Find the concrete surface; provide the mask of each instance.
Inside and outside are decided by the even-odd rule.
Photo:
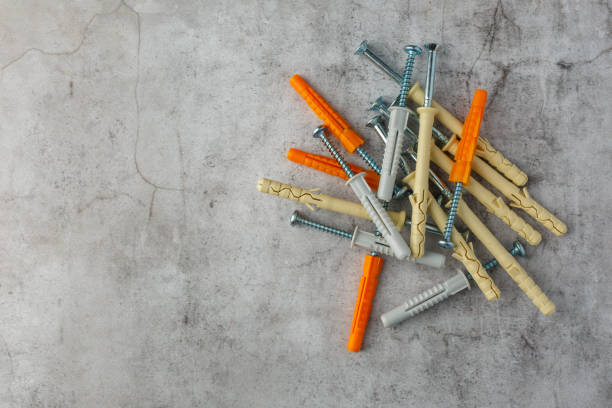
[[[605,407],[612,398],[612,299],[610,214],[612,157],[610,4],[605,2],[406,2],[289,2],[64,1],[0,1],[0,407],[297,407],[418,406],[453,407]],[[365,127],[368,103],[380,95],[396,95],[397,86],[353,52],[364,38],[395,67],[403,66],[403,45],[434,40],[442,43],[435,98],[458,116],[465,116],[475,87],[490,90],[483,135],[528,173],[530,193],[567,223],[570,232],[561,239],[541,229],[545,240],[520,261],[557,306],[556,314],[544,318],[503,271],[492,272],[503,294],[499,301],[489,304],[477,290],[464,293],[392,330],[382,328],[380,314],[455,272],[456,261],[439,271],[387,259],[362,352],[353,355],[345,349],[364,254],[339,239],[288,225],[288,215],[300,205],[256,192],[257,178],[270,177],[352,199],[351,192],[338,180],[288,162],[284,157],[290,146],[321,154],[324,149],[309,136],[319,122],[288,84],[290,75],[301,72],[367,139],[367,146],[380,161],[383,155],[375,134]],[[507,246],[516,236],[477,204],[475,208]],[[355,221],[320,211],[310,216],[346,229]],[[425,58],[418,60],[416,78],[423,81]],[[482,259],[491,257],[479,243],[475,246]]]

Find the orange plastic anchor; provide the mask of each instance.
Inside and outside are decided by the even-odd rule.
[[[366,254],[364,259],[363,274],[360,281],[357,301],[354,312],[352,324],[347,347],[348,351],[356,352],[360,351],[371,310],[373,301],[378,283],[378,277],[381,271],[384,262],[384,258],[374,255]]]
[[[296,163],[304,165],[326,173],[338,177],[348,180],[348,177],[336,160],[330,157],[305,152],[291,147],[287,155],[287,159]],[[378,189],[379,175],[372,170],[366,169],[354,164],[347,163],[351,169],[356,174],[363,172],[366,172],[365,179],[369,186],[374,190]]]

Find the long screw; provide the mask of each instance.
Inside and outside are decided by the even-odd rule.
[[[387,327],[393,326],[430,308],[453,295],[470,287],[468,280],[473,280],[472,276],[468,273],[459,271],[456,275],[441,284],[437,284],[427,290],[412,298],[402,305],[388,312],[384,313],[381,317],[384,326]],[[514,255],[523,256],[525,255],[524,249],[519,241],[515,241],[510,252]],[[488,271],[492,269],[497,264],[497,260],[493,259],[482,266]]]
[[[408,56],[407,55],[404,71],[400,85],[400,92],[398,100],[398,107],[406,107],[406,100],[408,92],[410,87],[413,68],[415,59],[422,51],[420,47],[413,45],[407,45],[404,49]]]
[[[386,255],[393,255],[393,252],[387,242],[374,234],[364,231],[356,227],[353,233],[342,230],[304,218],[298,211],[294,211],[289,219],[292,226],[299,224],[345,238],[351,240],[351,246],[359,246],[378,253]],[[445,262],[445,255],[431,251],[420,258],[411,258],[414,262],[432,267],[441,268]]]
[[[391,219],[366,182],[364,178],[364,173],[355,175],[343,158],[328,139],[325,133],[326,127],[320,126],[313,133],[314,137],[321,140],[344,171],[349,179],[347,183],[351,188],[380,232],[392,249],[397,258],[402,259],[410,256],[411,252],[406,242],[396,228]]]
[[[368,48],[367,42],[368,41],[364,40],[354,54],[359,55],[364,55],[374,64],[381,70],[386,73],[390,76],[399,84],[401,81],[401,76],[397,73],[388,65],[377,56]]]
[[[370,107],[370,111],[375,111],[379,113],[388,119],[390,115],[389,108],[389,104],[387,104],[381,96],[374,101]],[[444,135],[441,131],[434,126],[432,126],[432,136],[443,145],[448,144],[449,138]],[[411,122],[418,127],[419,123],[419,119],[417,113],[412,110],[413,109],[408,108],[410,114],[409,118],[409,122]],[[406,131],[410,137],[416,140],[417,138],[413,131],[407,126]]]
[[[405,69],[400,86],[400,93],[398,97],[398,106],[392,107],[388,127],[388,132],[387,143],[385,149],[377,194],[378,198],[383,201],[388,201],[392,198],[393,188],[397,174],[405,130],[407,124],[409,113],[406,107],[406,100],[409,89],[415,59],[421,52],[420,46],[412,45],[408,45],[404,49],[407,54]]]
[[[443,240],[438,241],[438,245],[442,248],[447,249],[451,249],[454,245],[451,240],[451,236],[458,207],[461,196],[462,188],[462,183],[458,181],[455,185],[455,189],[453,195],[445,229],[444,236]]]

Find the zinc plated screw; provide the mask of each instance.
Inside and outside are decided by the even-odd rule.
[[[451,249],[454,245],[451,240],[451,236],[455,218],[460,198],[461,198],[462,184],[460,181],[455,184],[455,189],[454,191],[450,209],[448,215],[447,222],[445,227],[444,238],[443,240],[438,241],[438,245],[442,248],[447,249]]]
[[[524,247],[518,240],[513,242],[513,246],[511,250],[509,251],[511,255],[524,257],[526,254]],[[500,263],[495,259],[493,259],[484,264],[483,267],[488,270],[494,267]],[[469,279],[472,276],[468,276]]]
[[[359,55],[364,55],[374,64],[380,69],[386,73],[394,79],[397,83],[401,83],[401,77],[389,66],[371,51],[368,47],[367,41],[364,40],[354,54]]]
[[[313,132],[313,136],[321,140],[334,158],[345,172],[349,180],[347,182],[365,209],[369,216],[392,249],[397,258],[402,259],[409,257],[411,253],[407,244],[399,232],[396,228],[388,214],[364,179],[364,173],[356,174],[352,171],[343,158],[328,139],[325,133],[326,129],[324,126],[320,126]]]
[[[387,140],[387,132],[382,125],[382,115],[377,115],[366,124],[366,126],[374,128],[380,139],[386,144]],[[429,174],[431,179],[444,196],[451,198],[453,194],[433,171],[434,170],[429,169]],[[409,168],[403,154],[400,157],[400,166],[406,175],[410,173]],[[411,145],[404,152],[408,157],[416,163],[416,153]],[[416,141],[416,135],[408,128],[406,128],[406,132]]]
[[[406,98],[410,87],[411,79],[415,58],[422,52],[421,48],[415,45],[409,45],[404,48],[404,51],[408,54],[405,65],[404,72],[400,85],[400,91],[398,103],[398,107],[406,107]]]
[[[332,234],[345,238],[349,239],[353,239],[353,234],[345,231],[322,224],[301,217],[299,212],[297,210],[292,213],[290,220],[290,225],[300,224]]]
[[[387,119],[389,118],[389,105],[385,102],[383,97],[379,97],[371,105],[369,110],[374,111],[379,113]],[[441,131],[434,126],[432,126],[432,136],[443,145],[449,144],[449,138],[444,135]],[[419,121],[418,116],[416,112],[409,108],[408,109],[410,113],[409,122],[414,122],[415,125],[419,126]],[[413,131],[407,126],[406,131],[411,138],[415,140],[415,144],[417,138]]]
[[[414,297],[402,305],[388,312],[384,313],[381,317],[384,326],[387,327],[393,326],[430,308],[442,301],[459,292],[470,288],[469,280],[473,280],[472,276],[467,272],[463,272],[459,271],[459,273],[441,284],[438,284]],[[519,241],[514,241],[511,253],[521,256],[525,255],[524,249]],[[493,259],[482,266],[488,271],[497,265],[497,260]]]
[[[434,85],[435,73],[435,65],[437,52],[439,48],[439,45],[434,43],[430,43],[424,45],[425,50],[427,51],[428,57],[427,71],[425,93],[424,98],[424,102],[423,106],[427,107],[431,107],[432,98]]]
[[[352,234],[351,233],[310,220],[301,216],[298,211],[294,211],[289,219],[292,226],[300,224],[351,240],[351,246],[357,246],[362,247],[380,254],[393,255],[393,253],[386,241],[380,239],[374,234],[360,230],[357,226]],[[411,258],[415,262],[421,264],[438,268],[443,267],[445,257],[441,254],[431,251],[421,258]]]

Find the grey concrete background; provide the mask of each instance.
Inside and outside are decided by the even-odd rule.
[[[464,2],[260,1],[248,2],[100,1],[0,1],[0,407],[353,407],[357,406],[606,407],[612,398],[612,300],[610,211],[612,158],[610,5],[606,2],[468,1]],[[450,276],[459,264],[452,259],[442,271],[386,260],[362,352],[353,355],[345,349],[364,254],[336,238],[287,225],[288,215],[299,205],[256,192],[257,178],[270,177],[352,199],[351,193],[339,180],[293,164],[284,158],[289,146],[319,153],[324,151],[309,135],[320,122],[287,83],[292,74],[301,73],[366,137],[368,147],[380,161],[383,153],[374,134],[364,126],[370,101],[381,95],[396,95],[397,86],[353,52],[364,38],[398,69],[403,65],[402,45],[434,40],[442,43],[435,97],[452,112],[463,118],[475,87],[487,88],[490,97],[481,134],[528,173],[530,193],[567,223],[570,233],[560,239],[543,230],[544,241],[520,261],[557,306],[556,314],[544,318],[503,271],[492,272],[503,296],[491,304],[476,290],[461,294],[395,329],[384,329],[377,316],[420,291]],[[477,204],[473,206],[507,246],[516,236]],[[314,218],[348,229],[355,220],[319,211]],[[416,78],[423,81],[425,60],[418,60]],[[482,260],[491,257],[479,243],[475,245]]]

